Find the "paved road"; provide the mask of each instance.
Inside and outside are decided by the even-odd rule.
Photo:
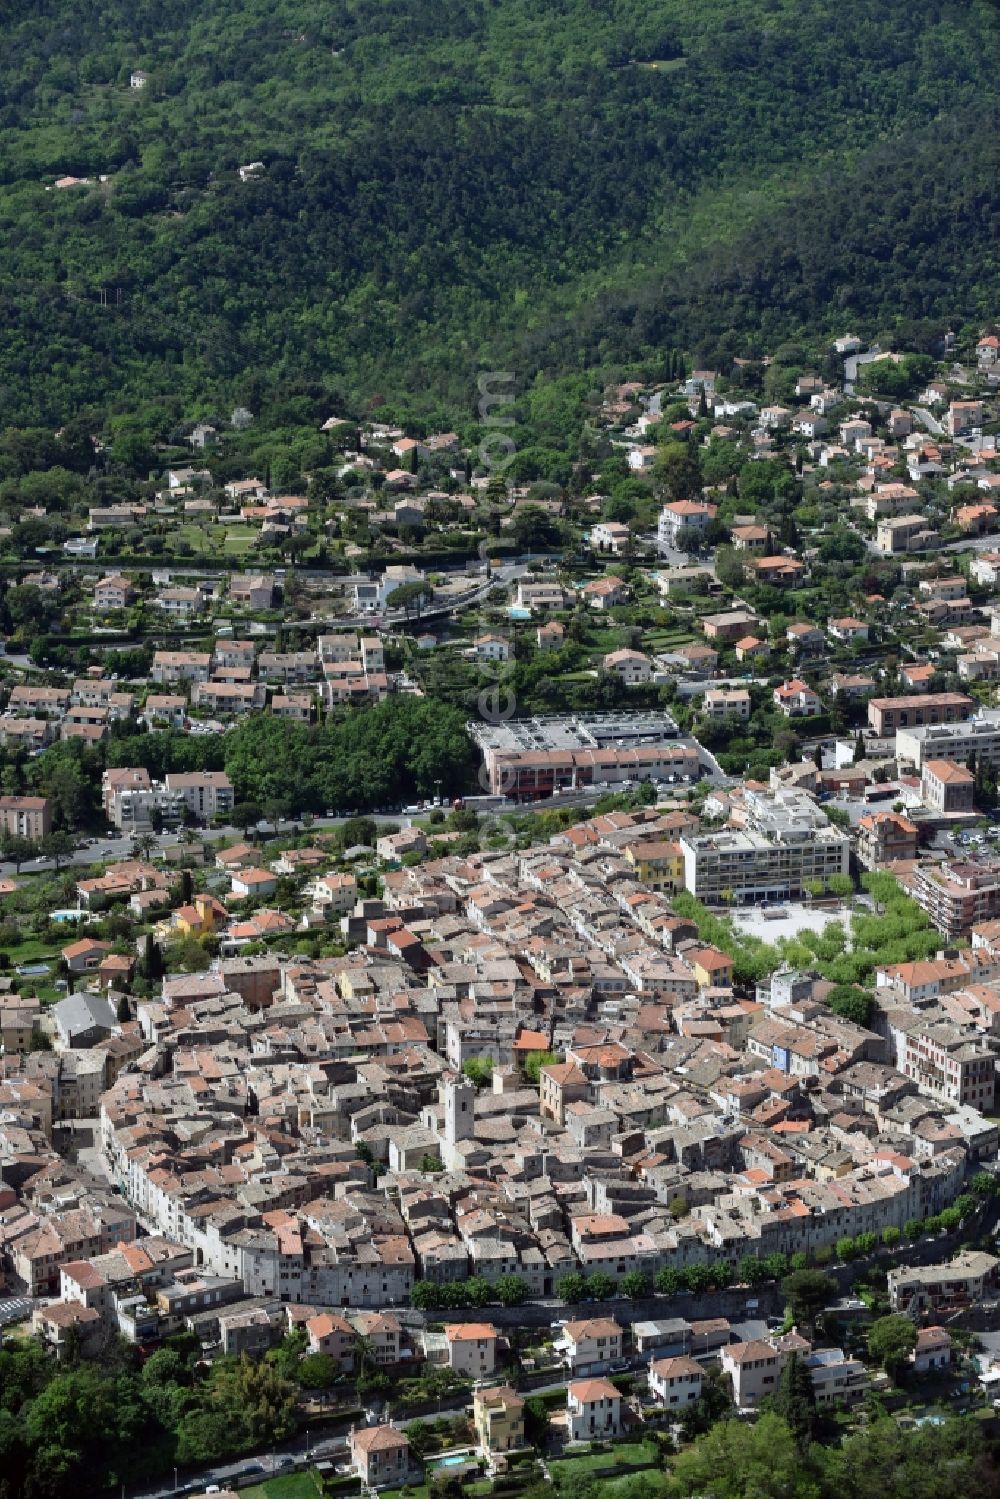
[[[176,1494],[203,1493],[210,1484],[223,1485],[242,1478],[246,1484],[264,1481],[275,1473],[288,1472],[318,1460],[347,1461],[346,1439],[351,1423],[349,1419],[323,1425],[324,1436],[314,1439],[304,1431],[288,1441],[264,1452],[199,1470],[196,1476],[178,1469],[176,1487],[173,1474],[150,1485],[142,1485],[124,1489],[127,1499],[169,1499]]]
[[[180,1489],[174,1487],[172,1474],[168,1481],[126,1490],[127,1499],[169,1499],[179,1492],[202,1492],[205,1486],[244,1477],[247,1483],[262,1482],[274,1473],[304,1467],[310,1462],[332,1460],[338,1465],[348,1462],[347,1437],[353,1421],[349,1416],[324,1423],[311,1432],[305,1429],[295,1437],[264,1452],[215,1466],[199,1472],[196,1480],[190,1475],[178,1474]],[[424,1414],[434,1418],[465,1415],[472,1400],[472,1390],[456,1392],[433,1405]],[[416,1412],[408,1408],[404,1411],[393,1406],[387,1409],[380,1404],[368,1412],[370,1424],[390,1422],[399,1427],[416,1418]],[[543,1394],[564,1388],[566,1377],[530,1386],[531,1394]],[[648,1362],[648,1355],[627,1361],[637,1369]]]
[[[844,361],[844,390],[846,395],[853,395],[859,369],[865,365],[876,361],[882,356],[882,352],[877,345],[873,345],[868,351],[846,357]]]
[[[475,808],[481,817],[498,817],[508,813],[545,810],[557,807],[585,808],[604,796],[622,790],[621,786],[596,785],[537,801],[521,803],[511,802],[499,808]],[[102,862],[132,857],[135,853],[134,839],[130,835],[106,839],[98,838],[73,851],[71,855],[60,863],[60,869],[72,870]],[[307,829],[301,819],[283,821],[258,830],[259,835],[271,838],[286,834],[333,829],[352,819],[342,816],[326,817],[314,817]],[[55,872],[56,864],[51,860],[40,857],[22,862],[19,872],[12,862],[0,863],[0,877]],[[248,831],[230,825],[199,830],[198,841],[209,844],[248,837]],[[402,828],[410,827],[415,818],[426,816],[433,808],[427,807],[417,814],[387,811],[364,814],[381,821],[390,821]],[[708,752],[701,748],[700,757],[705,777],[714,781],[728,779]],[[176,832],[157,835],[156,842],[159,849],[175,848],[182,840]],[[150,857],[156,858],[155,849]]]
[[[919,423],[925,427],[927,431],[936,436],[944,435],[944,429],[940,421],[926,408],[913,405],[910,410]]]

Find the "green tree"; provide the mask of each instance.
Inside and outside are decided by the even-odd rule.
[[[787,1275],[781,1283],[781,1290],[795,1323],[808,1330],[814,1329],[818,1315],[837,1294],[837,1282],[830,1276],[821,1271],[809,1269],[798,1269]]]
[[[583,1301],[587,1292],[587,1284],[586,1279],[580,1272],[571,1272],[559,1279],[556,1289],[558,1297],[568,1304],[573,1305]]]
[[[952,1495],[997,1495],[996,1471],[981,1437],[981,1423],[973,1419],[949,1419],[940,1424],[904,1429],[891,1417],[881,1417],[858,1432],[846,1436],[840,1444],[824,1450],[822,1475],[825,1492],[831,1496],[876,1494],[889,1499],[945,1499]]]
[[[597,1301],[602,1301],[610,1299],[615,1295],[616,1283],[613,1277],[605,1271],[598,1270],[587,1277],[587,1293],[590,1298]]]
[[[680,1453],[673,1464],[674,1491],[678,1496],[711,1495],[715,1499],[810,1499],[819,1493],[813,1475],[804,1467],[801,1449],[789,1427],[778,1415],[767,1412],[753,1425],[735,1421],[721,1421],[700,1437],[696,1444]]]
[[[670,501],[692,500],[700,495],[702,485],[701,468],[697,449],[687,442],[669,441],[659,447],[654,464],[654,471]]]
[[[530,1052],[527,1057],[524,1066],[526,1080],[536,1087],[539,1082],[541,1069],[546,1066],[553,1065],[560,1060],[557,1052],[547,1050]]]
[[[488,1057],[473,1057],[466,1060],[463,1065],[463,1073],[474,1083],[477,1088],[486,1088],[491,1082],[494,1062]]]
[[[298,1366],[298,1381],[304,1389],[328,1389],[335,1381],[339,1374],[339,1364],[329,1355],[317,1352],[305,1355]]]
[[[717,1284],[720,1278],[720,1273],[717,1267],[703,1264],[693,1264],[684,1268],[682,1272],[683,1280],[686,1287],[695,1294],[700,1294],[710,1289]]]
[[[673,1267],[667,1266],[660,1269],[655,1276],[655,1288],[658,1294],[669,1296],[675,1295],[682,1289],[682,1276],[680,1271]]]
[[[432,589],[425,581],[415,581],[401,584],[386,597],[386,607],[392,610],[403,610],[408,614],[415,605],[419,614],[420,606],[432,597]]]
[[[621,1294],[632,1300],[638,1300],[644,1298],[650,1293],[651,1287],[649,1277],[639,1270],[633,1270],[625,1274],[622,1278],[619,1287]]]
[[[814,1432],[816,1421],[816,1402],[811,1373],[794,1350],[787,1359],[781,1371],[778,1388],[773,1399],[773,1410],[784,1420],[801,1448],[807,1446]]]
[[[142,977],[152,985],[158,984],[163,976],[164,969],[162,949],[152,933],[148,933],[144,939],[143,952],[140,968]]]
[[[525,1439],[533,1446],[540,1449],[545,1447],[550,1427],[550,1419],[548,1409],[543,1399],[538,1395],[526,1397],[524,1404]]]
[[[855,985],[843,984],[836,984],[827,997],[827,1003],[835,1013],[857,1025],[867,1029],[870,1025],[875,1006],[874,998],[872,994]]]
[[[737,1267],[737,1280],[752,1287],[761,1284],[768,1279],[767,1269],[757,1256],[747,1255],[741,1258]]]
[[[867,1345],[870,1356],[884,1368],[890,1375],[895,1376],[911,1354],[916,1344],[916,1329],[908,1317],[897,1314],[880,1317],[870,1325],[867,1335]]]
[[[523,551],[536,551],[541,552],[559,548],[562,538],[558,523],[542,507],[531,505],[523,505],[515,514],[512,526],[512,533],[519,548]]]
[[[494,1290],[496,1297],[502,1305],[510,1307],[523,1304],[528,1298],[529,1289],[525,1281],[520,1277],[513,1275],[506,1275],[498,1278],[494,1285]]]

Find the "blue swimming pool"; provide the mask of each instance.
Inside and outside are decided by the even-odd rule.
[[[470,1454],[465,1453],[446,1456],[435,1464],[435,1468],[443,1468],[465,1464],[471,1460]]]

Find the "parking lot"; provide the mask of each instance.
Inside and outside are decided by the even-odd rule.
[[[5,1326],[22,1321],[31,1315],[35,1304],[31,1298],[18,1297],[0,1298],[0,1326]]]

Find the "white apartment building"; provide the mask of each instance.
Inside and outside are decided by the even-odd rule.
[[[569,1321],[564,1324],[561,1338],[557,1342],[557,1349],[562,1352],[568,1368],[574,1373],[604,1367],[621,1357],[623,1344],[623,1330],[612,1317],[602,1317]]]
[[[668,1408],[676,1407],[681,1408],[699,1399],[701,1395],[705,1370],[689,1355],[680,1355],[650,1361],[647,1384],[655,1403]]]
[[[571,1441],[588,1441],[614,1438],[621,1434],[621,1397],[615,1386],[605,1379],[589,1379],[572,1382],[567,1389],[567,1407],[569,1436]]]
[[[727,829],[700,835],[681,834],[680,844],[684,859],[685,888],[700,899],[717,900],[727,891],[736,902],[790,898],[802,891],[806,882],[849,873],[850,839],[830,823],[808,795],[794,788],[781,788],[765,792],[747,791],[745,798],[747,822],[743,830]]]
[[[225,772],[213,771],[185,773],[168,773],[165,779],[167,793],[180,793],[187,808],[198,818],[207,821],[222,813],[230,812],[234,804],[234,794],[231,782]]]
[[[805,1357],[804,1362],[810,1373],[816,1405],[820,1408],[834,1404],[853,1405],[863,1398],[870,1386],[870,1378],[866,1366],[860,1360],[847,1357],[840,1348],[828,1348],[815,1351]]]
[[[738,1410],[757,1408],[766,1397],[776,1393],[782,1367],[787,1356],[768,1342],[752,1340],[725,1346],[720,1353],[721,1368],[732,1380],[735,1404]]]
[[[709,689],[704,695],[702,702],[705,716],[712,720],[721,720],[730,717],[745,721],[750,718],[751,700],[749,692],[745,689]]]
[[[476,1380],[493,1374],[496,1368],[497,1330],[492,1324],[481,1323],[462,1323],[445,1325],[444,1334],[447,1345],[449,1366],[454,1372]]]
[[[979,763],[1000,767],[1000,710],[982,709],[976,717],[953,723],[945,723],[898,729],[896,736],[896,758],[902,764],[911,765],[919,771],[926,760],[950,760],[965,765],[970,755],[975,754]]]

